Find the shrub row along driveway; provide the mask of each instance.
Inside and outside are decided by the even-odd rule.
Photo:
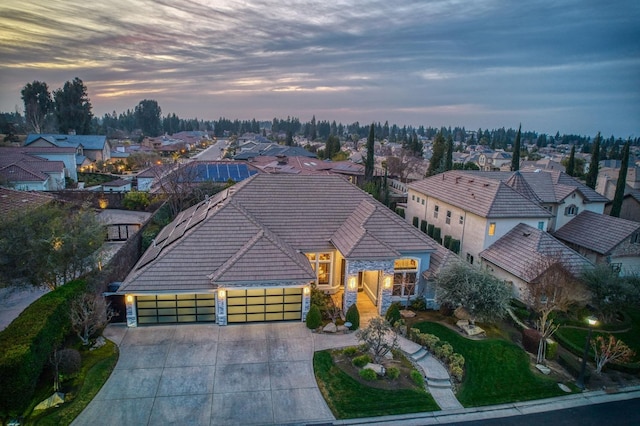
[[[302,323],[270,323],[220,327],[215,325],[180,325],[127,328],[119,325],[108,327],[104,334],[120,346],[120,358],[113,373],[96,397],[75,421],[73,425],[142,425],[187,424],[193,425],[278,424],[333,421],[334,417],[320,394],[313,373],[312,361],[314,346],[312,334]],[[340,345],[339,339],[332,343]]]

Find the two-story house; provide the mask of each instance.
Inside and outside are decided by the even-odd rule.
[[[67,135],[53,134],[29,134],[24,145],[31,147],[57,147],[74,148],[76,157],[75,165],[79,166],[84,164],[86,158],[92,162],[109,161],[111,157],[111,148],[106,136],[96,135],[79,135],[71,134]]]
[[[409,184],[407,205],[405,219],[411,223],[417,217],[420,222],[425,221],[439,229],[442,237],[448,236],[460,241],[460,256],[472,264],[478,262],[480,253],[521,222],[542,230],[546,230],[553,215],[538,203],[532,200],[532,190],[525,191],[526,182],[520,182],[519,191],[499,179],[494,179],[495,173],[472,173],[461,171],[449,171]]]

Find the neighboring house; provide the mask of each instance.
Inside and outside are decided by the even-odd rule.
[[[555,171],[566,172],[566,167],[562,165],[559,161],[555,161],[550,158],[543,158],[536,161],[525,161],[521,162],[520,167],[520,171],[524,172],[527,171],[534,171],[538,170]]]
[[[151,192],[154,184],[158,182],[159,179],[163,178],[174,169],[173,165],[160,164],[152,166],[145,170],[141,172],[136,176],[137,186],[137,191]]]
[[[13,148],[25,154],[32,155],[51,161],[58,161],[64,163],[64,168],[65,176],[76,182],[78,181],[77,171],[78,163],[78,156],[76,156],[76,149],[71,147],[44,147],[31,146],[27,147]]]
[[[440,306],[438,300],[436,280],[439,273],[444,269],[456,263],[463,262],[458,255],[452,251],[438,244],[436,250],[431,254],[430,261],[430,265],[429,269],[423,272],[423,278],[425,282],[424,290],[422,295],[426,303],[427,309],[439,309]]]
[[[384,314],[393,299],[404,300],[410,291],[419,294],[424,287],[422,275],[430,267],[430,254],[438,249],[433,241],[369,195],[339,176],[301,176],[257,174],[180,213],[174,221],[162,230],[117,291],[127,300],[127,325],[175,322],[214,321],[221,325],[236,322],[291,320],[303,321],[310,306],[310,286],[314,284],[326,292],[344,291],[343,306],[345,310],[356,302],[358,297],[369,297],[378,308],[379,313]]]
[[[605,215],[584,211],[574,219],[554,233],[555,237],[562,241],[595,264],[606,264],[624,276],[640,274],[640,223]]]
[[[478,255],[519,223],[525,223],[537,228],[546,230],[552,217],[551,213],[530,199],[531,194],[524,194],[498,179],[492,179],[497,173],[474,174],[461,171],[449,171],[409,184],[405,219],[411,224],[416,216],[420,222],[424,221],[440,229],[442,238],[448,235],[460,242],[460,255],[472,265],[479,260]]]
[[[22,147],[9,147],[0,149],[0,180],[4,185],[9,186],[17,190],[28,191],[40,191],[59,190],[64,189],[66,185],[65,178],[65,164],[61,161],[51,161],[38,155],[31,153],[32,150]]]
[[[128,179],[118,179],[113,181],[102,184],[102,190],[106,192],[130,192],[132,189],[132,181]]]
[[[48,195],[36,192],[19,191],[7,188],[0,187],[0,216],[5,219],[10,216],[14,216],[20,215],[29,210],[34,209],[47,204],[53,202],[54,198]]]
[[[619,218],[640,222],[640,175],[638,167],[630,166],[627,172],[626,181],[622,205]],[[618,163],[617,168],[609,167],[604,167],[599,171],[596,188],[596,191],[612,201],[606,204],[604,212],[608,215],[611,210],[616,189],[620,168]]]
[[[318,175],[335,174],[345,176],[352,183],[358,185],[364,177],[364,166],[350,161],[341,161],[337,162],[321,160],[316,158],[310,158],[306,156],[301,156],[289,157],[284,155],[274,157],[268,156],[259,156],[250,159],[248,164],[256,168],[265,173],[274,174]]]
[[[530,289],[558,260],[562,266],[574,276],[579,276],[584,270],[593,268],[593,264],[587,259],[568,247],[545,231],[523,224],[518,224],[502,237],[488,248],[480,253],[483,266],[495,276],[512,285],[513,297],[524,302],[529,301]]]
[[[257,143],[256,145],[252,144],[251,148],[243,150],[234,156],[234,160],[248,160],[259,156],[276,157],[280,156],[293,157],[305,157],[313,159],[317,158],[316,154],[312,153],[301,147],[291,146],[285,146],[274,143]]]
[[[83,156],[94,162],[97,161],[110,161],[111,148],[106,136],[98,135],[71,135],[49,134],[29,134],[25,142],[25,146],[36,147],[57,147],[76,148],[76,156]]]
[[[497,151],[495,152],[485,152],[478,155],[476,164],[477,164],[481,171],[496,171],[505,170],[509,170],[512,160],[512,154],[507,152],[501,151]]]

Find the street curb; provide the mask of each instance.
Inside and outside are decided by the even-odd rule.
[[[441,424],[498,418],[552,411],[582,406],[640,398],[640,386],[630,386],[611,392],[600,390],[545,399],[478,407],[442,411],[415,413],[402,415],[374,417],[344,420],[336,420],[333,425],[387,424],[395,422],[403,422],[403,424],[418,424],[422,425]]]

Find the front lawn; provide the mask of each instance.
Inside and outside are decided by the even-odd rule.
[[[319,387],[326,401],[336,418],[341,419],[391,415],[419,412],[436,411],[440,409],[431,396],[423,389],[403,389],[393,390],[381,389],[363,385],[335,365],[330,351],[315,352],[313,361],[315,376]]]
[[[79,373],[67,383],[63,383],[63,391],[67,392],[66,397],[69,401],[56,408],[52,408],[41,412],[33,412],[28,418],[28,424],[47,425],[69,425],[79,415],[95,396],[109,377],[118,359],[118,351],[117,346],[107,339],[105,345],[93,351],[87,349],[82,351],[82,367]],[[48,382],[46,387],[38,393],[40,401],[53,393]],[[35,401],[34,405],[39,401]]]
[[[455,351],[463,355],[465,359],[465,376],[456,396],[463,406],[471,407],[546,398],[565,394],[553,379],[548,378],[532,371],[527,353],[515,344],[501,339],[470,340],[441,324],[429,322],[421,322],[412,326],[422,332],[436,335],[442,340],[450,343]]]

